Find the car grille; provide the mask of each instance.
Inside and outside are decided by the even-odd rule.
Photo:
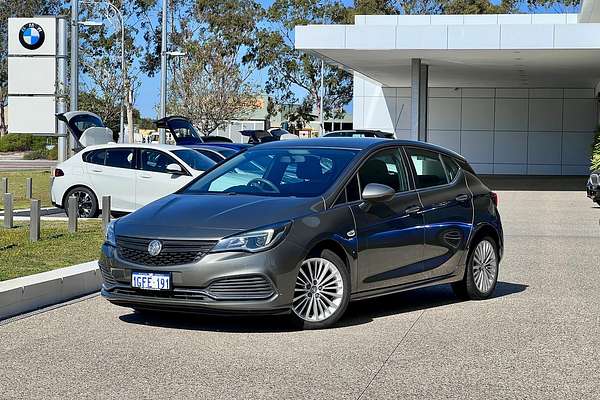
[[[239,277],[220,279],[210,284],[207,290],[211,296],[218,300],[238,300],[265,299],[270,297],[274,294],[274,290],[269,280],[262,276],[256,275]]]
[[[154,239],[117,236],[117,246],[119,255],[122,259],[136,264],[156,266],[166,266],[187,264],[195,262],[202,258],[216,243],[216,241],[196,240],[161,240],[162,244],[162,250],[157,256],[151,256],[148,252],[148,243]]]
[[[98,264],[101,274],[102,277],[105,282],[109,284],[114,285],[117,283],[112,274],[107,266],[100,262]]]

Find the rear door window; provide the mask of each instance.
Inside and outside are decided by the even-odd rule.
[[[418,189],[444,185],[449,182],[444,166],[438,153],[422,149],[412,148],[407,148],[406,151],[414,169],[415,173],[415,184]]]
[[[130,169],[134,168],[134,150],[131,148],[112,148],[106,150],[105,166],[112,167]]]

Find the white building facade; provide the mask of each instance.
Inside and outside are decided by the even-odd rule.
[[[354,128],[377,129],[394,132],[398,138],[429,141],[451,149],[465,156],[480,174],[553,175],[584,175],[588,173],[591,144],[599,122],[598,103],[600,84],[600,22],[593,8],[600,9],[600,0],[585,0],[580,14],[443,15],[410,15],[357,16],[354,25],[322,25],[300,26],[296,28],[296,48],[314,53],[354,74],[353,118]]]

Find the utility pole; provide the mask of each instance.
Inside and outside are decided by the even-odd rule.
[[[79,47],[78,23],[79,15],[78,0],[71,0],[71,51],[70,60],[71,66],[70,87],[70,111],[76,111],[78,107],[79,76],[78,75],[78,53]]]
[[[159,118],[164,118],[166,115],[167,87],[166,89],[167,83],[167,0],[162,0],[162,21],[161,44],[161,73],[160,96],[160,114]],[[164,144],[166,143],[166,136],[165,131],[162,127],[159,131],[159,143]]]

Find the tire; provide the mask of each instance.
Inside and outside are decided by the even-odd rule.
[[[459,298],[469,300],[481,300],[489,298],[493,293],[497,283],[499,267],[499,261],[497,245],[493,238],[487,236],[478,240],[473,246],[468,258],[464,276],[462,280],[452,284],[453,291]]]
[[[85,218],[96,218],[99,214],[99,210],[98,201],[95,195],[92,190],[86,187],[81,186],[70,189],[64,198],[64,205],[65,212],[68,216],[68,200],[71,196],[75,196],[78,200],[78,217]]]
[[[291,322],[300,329],[324,329],[333,326],[345,312],[349,302],[351,289],[349,272],[347,267],[337,254],[327,249],[321,252],[319,256],[309,257],[303,261],[299,269],[295,287],[292,305]]]

